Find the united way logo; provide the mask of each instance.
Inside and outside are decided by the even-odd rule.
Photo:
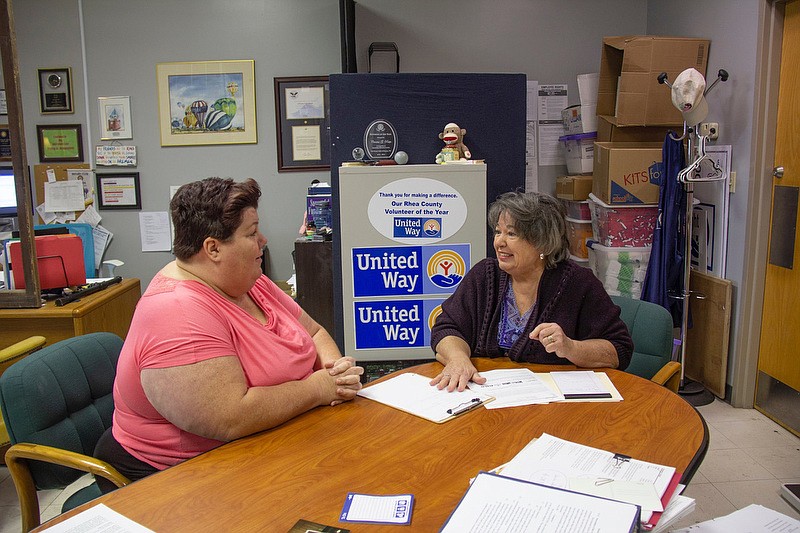
[[[423,231],[426,237],[441,237],[441,219],[439,218],[426,219],[423,225]]]
[[[433,284],[438,287],[447,289],[456,286],[461,280],[466,272],[466,263],[461,255],[452,250],[444,249],[433,254],[429,260],[427,266],[427,273],[428,277]]]
[[[428,332],[432,329],[435,324],[438,317],[442,314],[442,310],[441,305],[437,305],[429,314],[427,319],[428,325]]]

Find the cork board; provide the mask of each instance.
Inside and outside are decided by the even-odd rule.
[[[55,172],[56,181],[66,181],[68,177],[67,169],[86,169],[89,181],[88,185],[92,188],[94,187],[92,172],[88,163],[67,163],[65,164],[40,164],[34,165],[34,172],[33,177],[34,181],[35,201],[39,204],[44,203],[44,185],[48,180],[47,171],[51,169]],[[40,224],[43,222],[37,212],[36,219]],[[75,211],[76,218],[82,214],[82,211]]]
[[[724,398],[726,385],[729,339],[732,304],[732,281],[695,271],[690,273],[690,288],[693,295],[690,303],[692,327],[688,329],[684,374],[691,379],[701,383],[710,391],[720,398]],[[695,293],[704,295],[705,299],[696,298]]]

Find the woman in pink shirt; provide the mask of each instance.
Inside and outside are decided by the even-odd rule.
[[[319,405],[335,405],[353,399],[361,386],[359,377],[363,372],[352,357],[343,357],[331,336],[298,305],[261,272],[262,250],[267,241],[260,231],[257,209],[261,189],[252,178],[238,184],[230,179],[210,178],[181,186],[169,204],[175,233],[173,251],[176,259],[158,272],[139,301],[118,362],[114,391],[115,408],[112,428],[103,435],[94,454],[115,466],[132,481],[178,463],[234,439],[272,428]],[[112,490],[114,485],[102,485],[103,490]]]

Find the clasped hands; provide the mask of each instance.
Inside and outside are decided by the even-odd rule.
[[[324,398],[328,398],[322,403],[327,403],[333,406],[354,399],[357,393],[362,387],[360,377],[364,371],[363,367],[357,366],[355,358],[349,357],[341,357],[341,358],[325,363],[324,368],[317,371],[316,374],[319,374],[324,380],[325,385]]]

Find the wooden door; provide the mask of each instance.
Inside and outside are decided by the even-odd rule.
[[[800,0],[786,4],[782,49],[774,167],[783,167],[783,177],[773,177],[771,223],[769,253],[765,282],[764,307],[762,316],[755,407],[800,436],[800,243],[798,239],[798,200],[800,196],[800,93],[800,9]]]

